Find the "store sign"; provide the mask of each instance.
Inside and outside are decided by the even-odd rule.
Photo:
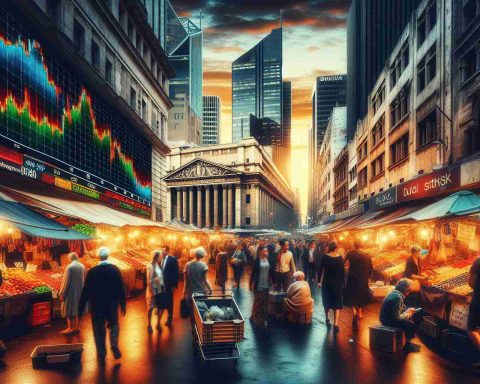
[[[476,224],[472,223],[459,222],[458,225],[457,240],[467,243],[472,243],[475,241],[476,231]]]
[[[362,204],[357,205],[346,210],[342,212],[336,214],[336,220],[344,219],[352,216],[357,215],[364,213],[366,209],[365,204],[366,203],[362,203]]]
[[[469,311],[469,305],[464,303],[452,303],[449,319],[449,325],[460,329],[466,331],[467,327]]]
[[[397,187],[397,202],[402,202],[415,200],[436,195],[440,193],[455,189],[460,186],[461,175],[460,171],[460,167],[456,166],[454,167],[445,168],[417,178],[407,182]]]
[[[388,207],[396,203],[397,201],[397,187],[392,187],[386,191],[374,196],[369,199],[369,210],[376,210]]]

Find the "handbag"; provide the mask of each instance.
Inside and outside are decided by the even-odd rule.
[[[186,299],[184,298],[182,298],[180,304],[180,314],[181,318],[186,318],[190,316],[190,308],[188,303]]]

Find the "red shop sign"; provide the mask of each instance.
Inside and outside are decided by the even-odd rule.
[[[0,146],[0,158],[11,162],[18,165],[23,165],[23,155],[21,154],[6,148],[2,146]]]
[[[397,202],[402,202],[414,200],[437,195],[440,193],[455,189],[460,186],[461,177],[460,176],[460,167],[456,166],[454,167],[445,168],[417,178],[398,186],[397,191]]]

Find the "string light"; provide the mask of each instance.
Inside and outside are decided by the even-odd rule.
[[[362,242],[363,241],[367,241],[369,238],[367,234],[363,234],[361,237]]]
[[[396,235],[395,231],[391,230],[388,232],[388,235],[390,238],[394,238]]]

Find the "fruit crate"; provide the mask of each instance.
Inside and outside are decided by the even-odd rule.
[[[432,316],[423,316],[423,317],[420,323],[420,328],[422,332],[429,336],[433,338],[439,338],[442,330],[441,325],[438,320],[437,320]]]
[[[203,345],[219,343],[236,343],[244,340],[244,319],[232,295],[227,294],[217,296],[213,295],[195,294],[193,296],[194,308],[194,319],[198,332],[200,343]],[[235,318],[234,320],[208,321],[203,320],[196,302],[200,300],[205,302],[209,308],[214,305],[220,307],[229,307],[233,309]]]
[[[44,302],[34,303],[31,310],[30,314],[29,323],[32,326],[37,326],[51,323],[52,307],[51,301],[47,301],[49,302]]]

